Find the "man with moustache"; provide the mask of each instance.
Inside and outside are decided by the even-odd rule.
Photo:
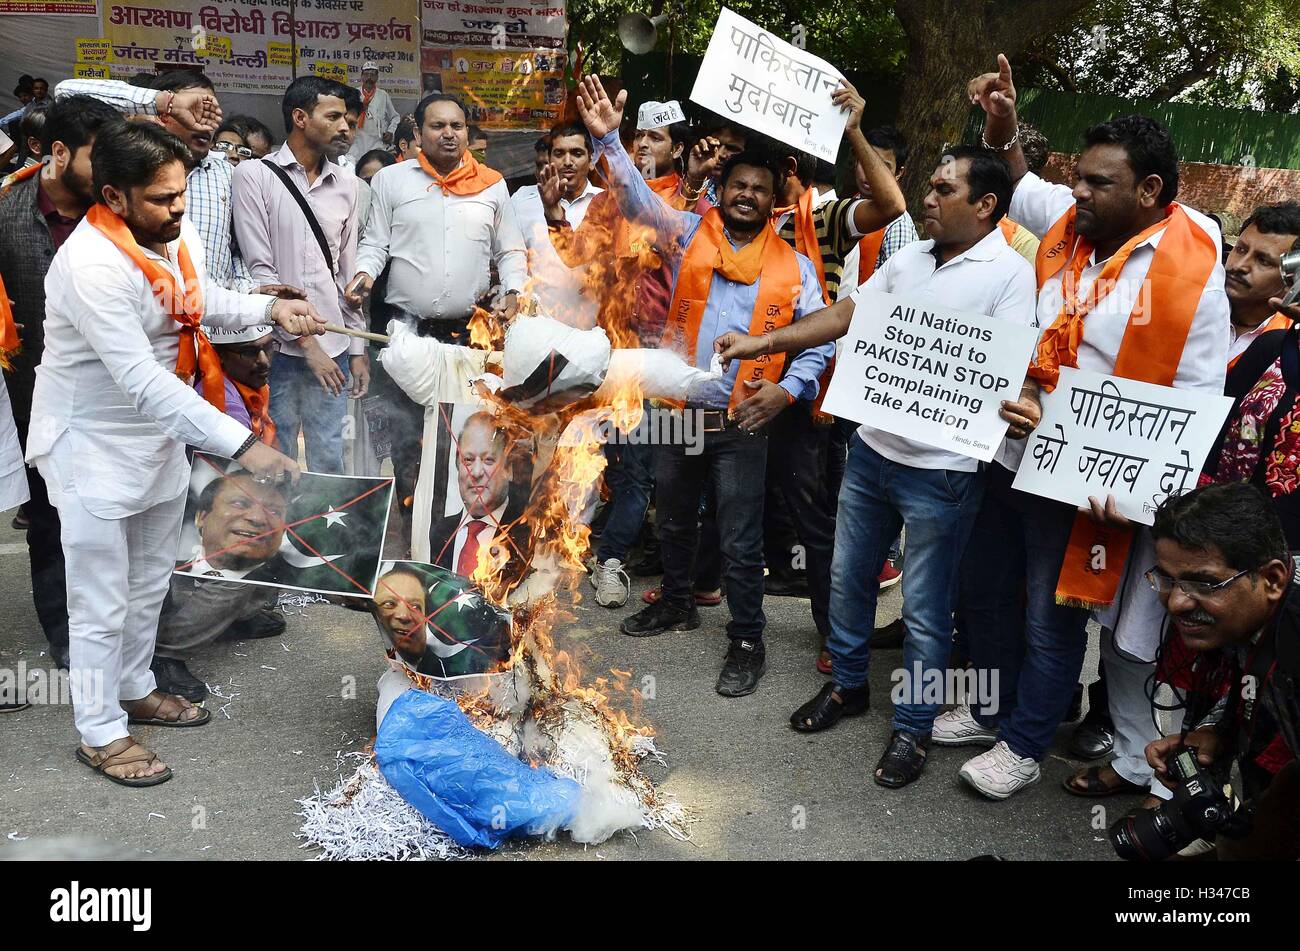
[[[1229,302],[1225,293],[1219,228],[1204,215],[1176,201],[1180,166],[1169,132],[1149,116],[1122,116],[1086,129],[1073,187],[1048,183],[1029,171],[1018,137],[1017,95],[1009,62],[999,55],[996,70],[972,79],[967,93],[987,114],[983,145],[1003,157],[1016,184],[1009,215],[1041,239],[1036,265],[1040,343],[1030,374],[1046,390],[1054,389],[1064,366],[1217,395],[1223,392],[1229,342]],[[967,612],[963,622],[975,667],[998,670],[1003,688],[1016,687],[994,710],[953,709],[935,721],[935,743],[991,745],[961,768],[960,777],[988,798],[1005,799],[1041,778],[1039,766],[1071,702],[1087,644],[1086,625],[1090,611],[1103,628],[1101,643],[1116,756],[1110,764],[1078,771],[1064,783],[1071,794],[1094,797],[1142,791],[1152,779],[1142,751],[1158,735],[1146,695],[1158,641],[1162,607],[1141,574],[1154,558],[1150,532],[1117,514],[1113,498],[1090,499],[1090,512],[1010,490],[996,500],[1003,505],[998,551],[1006,555],[1010,539],[1024,571],[1008,570],[979,586],[1011,607],[1011,623],[1001,611]],[[1015,591],[1023,581],[1028,586],[1023,614]]]
[[[422,331],[448,343],[467,342],[467,323],[479,299],[490,290],[491,265],[496,266],[503,293],[494,307],[499,318],[509,320],[518,309],[518,297],[528,277],[526,248],[502,175],[480,164],[468,150],[467,122],[463,105],[453,95],[435,93],[425,96],[416,107],[415,118],[420,147],[415,162],[403,162],[380,171],[372,178],[372,211],[347,291],[350,305],[360,307],[387,265],[389,270],[385,301],[388,306],[420,318]]]
[[[37,370],[44,349],[45,279],[51,260],[94,202],[91,173],[91,153],[98,131],[121,120],[113,107],[87,96],[73,96],[54,103],[47,111],[43,152],[48,157],[0,195],[0,294],[12,301],[12,316],[19,329],[20,348],[10,356],[5,376],[20,444],[26,449]],[[56,666],[68,667],[68,628],[65,572],[58,514],[50,502],[41,474],[33,466],[25,468],[30,497],[23,509],[29,520],[26,536],[36,612]]]
[[[401,117],[387,92],[378,86],[379,69],[375,62],[365,62],[362,67],[357,128],[355,139],[346,154],[355,162],[362,155],[371,150],[384,148],[394,143],[394,134]]]
[[[235,223],[239,244],[254,280],[263,284],[287,284],[300,289],[328,322],[361,331],[367,328],[359,305],[344,297],[345,278],[355,270],[358,231],[356,178],[330,158],[346,151],[351,140],[347,117],[348,88],[335,81],[307,75],[292,82],[280,104],[287,136],[284,146],[261,161],[241,162],[234,174]],[[334,474],[343,473],[343,426],[348,396],[359,400],[368,390],[370,369],[364,339],[329,331],[318,338],[295,339],[280,333],[281,350],[272,367],[270,413],[278,432],[281,450],[296,457],[299,432],[303,434],[309,471]]]
[[[238,460],[254,477],[272,482],[297,476],[297,463],[260,442],[256,435],[209,403],[222,387],[221,369],[199,322],[236,327],[273,322],[292,335],[321,332],[324,322],[306,302],[233,293],[206,279],[201,241],[185,214],[187,147],[164,128],[143,123],[119,123],[100,129],[91,160],[96,203],[54,257],[46,283],[45,351],[37,375],[26,459],[39,468],[59,514],[69,586],[68,601],[74,717],[83,742],[76,756],[86,765],[122,786],[154,785],[170,778],[170,769],[129,735],[128,722],[157,726],[198,726],[210,718],[183,699],[159,691],[150,669],[160,608],[167,590],[189,477],[185,445]],[[204,378],[202,396],[189,383],[197,374]]]
[[[1289,549],[1269,498],[1255,487],[1237,483],[1206,486],[1166,500],[1157,511],[1151,531],[1156,561],[1144,577],[1168,613],[1168,637],[1196,656],[1188,673],[1192,682],[1186,693],[1188,729],[1152,742],[1144,749],[1147,762],[1161,785],[1173,789],[1167,762],[1183,747],[1196,748],[1198,765],[1222,776],[1238,761],[1243,788],[1234,790],[1251,810],[1250,831],[1241,838],[1217,837],[1214,857],[1220,860],[1263,859],[1293,861],[1300,857],[1300,767],[1295,758],[1300,749],[1300,563]]]
[[[698,502],[707,481],[713,485],[731,616],[728,631],[730,645],[715,690],[732,698],[753,693],[766,670],[763,601],[762,517],[767,447],[766,425],[797,399],[816,397],[819,378],[833,349],[827,343],[807,349],[787,363],[767,357],[744,362],[690,394],[684,411],[697,413],[704,431],[702,446],[663,445],[657,455],[657,514],[665,573],[661,600],[623,621],[620,630],[630,636],[651,636],[674,630],[694,630],[700,624],[691,585],[698,537]],[[787,326],[822,307],[821,288],[813,264],[780,239],[771,225],[772,205],[782,186],[780,164],[770,155],[745,152],[730,158],[719,176],[721,205],[702,216],[671,209],[648,185],[617,139],[627,92],[612,102],[596,77],[584,78],[578,103],[581,116],[609,163],[611,187],[627,220],[653,229],[674,271],[674,291],[662,345],[684,355],[688,363],[707,372],[712,360],[711,341],[728,330],[746,332]]]
[[[1225,263],[1225,290],[1229,301],[1233,337],[1229,355],[1229,371],[1257,338],[1270,331],[1287,329],[1292,323],[1291,318],[1275,309],[1272,302],[1285,294],[1280,265],[1281,259],[1300,236],[1300,202],[1285,202],[1257,208],[1247,220]]]

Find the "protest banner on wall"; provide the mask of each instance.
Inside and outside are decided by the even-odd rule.
[[[854,295],[855,309],[823,407],[824,411],[944,450],[990,462],[1006,432],[1007,424],[999,415],[1001,400],[1017,400],[1037,337],[1036,329],[981,315],[951,310],[913,297],[861,289]]]
[[[421,52],[425,92],[442,91],[455,95],[464,103],[469,121],[488,129],[547,129],[559,121],[566,95],[564,73],[566,55],[564,51],[544,50],[441,49],[424,47]]]
[[[49,0],[45,2],[38,0],[0,0],[0,15],[79,16],[97,16],[99,12],[98,0]]]
[[[152,71],[156,65],[201,67],[220,90],[281,95],[293,76],[290,64],[291,39],[296,36],[299,74],[342,76],[347,69],[350,84],[359,84],[362,63],[373,60],[380,68],[380,84],[393,96],[413,98],[419,94],[418,24],[411,0],[299,0],[291,19],[290,0],[226,0],[197,7],[172,0],[132,0],[128,3],[105,3],[103,10],[103,36],[111,45],[110,61],[113,78],[126,79],[141,71]]]
[[[426,46],[467,48],[564,50],[567,20],[564,0],[506,0],[478,3],[461,0],[421,0],[422,43]]]
[[[1085,507],[1090,496],[1102,500],[1113,494],[1120,513],[1132,520],[1151,525],[1156,508],[1166,497],[1195,488],[1200,470],[1233,402],[1228,397],[1146,383],[1067,367],[1061,369],[1060,383],[1052,393],[1042,395],[1043,417],[1030,440],[1013,486],[1019,490]]]
[[[830,98],[844,76],[825,61],[776,36],[723,7],[691,93],[691,100],[726,118],[831,162],[835,161],[849,113],[835,106]]]

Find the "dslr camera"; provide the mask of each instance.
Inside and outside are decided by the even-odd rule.
[[[1181,747],[1166,760],[1166,766],[1176,783],[1172,798],[1153,809],[1143,809],[1122,818],[1110,827],[1108,834],[1116,853],[1125,860],[1158,861],[1177,853],[1198,839],[1210,839],[1217,835],[1239,837],[1247,833],[1250,827],[1248,813],[1234,811],[1231,803],[1222,791],[1222,784],[1197,761],[1197,747]]]

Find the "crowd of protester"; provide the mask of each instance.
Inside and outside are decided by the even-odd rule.
[[[729,645],[716,690],[727,698],[754,694],[768,666],[765,597],[803,597],[824,649],[808,662],[827,678],[818,692],[789,716],[795,730],[822,731],[870,707],[869,667],[879,652],[905,679],[952,666],[991,675],[992,695],[901,701],[872,774],[875,783],[898,789],[921,778],[932,745],[982,748],[959,771],[960,779],[991,800],[1013,796],[1038,780],[1062,724],[1080,719],[1090,619],[1100,626],[1100,677],[1088,691],[1088,715],[1069,736],[1073,758],[1097,760],[1066,779],[1065,791],[1080,796],[1143,795],[1140,810],[1159,810],[1177,784],[1165,767],[1183,738],[1219,769],[1234,755],[1247,773],[1247,794],[1268,797],[1272,847],[1296,843],[1295,568],[1300,522],[1289,501],[1300,472],[1300,308],[1284,305],[1280,259],[1300,239],[1300,203],[1258,207],[1221,261],[1219,226],[1178,201],[1180,164],[1168,130],[1143,115],[1083,129],[1074,186],[1042,178],[1049,143],[1017,117],[1010,66],[974,78],[970,97],[986,113],[982,136],[936,155],[915,155],[894,127],[862,128],[863,97],[847,82],[834,94],[847,116],[840,169],[718,117],[659,126],[590,77],[579,84],[575,116],[537,139],[534,176],[511,181],[490,168],[490,141],[451,94],[431,93],[401,116],[369,63],[359,89],[311,75],[294,80],[282,96],[283,131],[248,116],[223,116],[214,85],[198,71],[173,70],[127,82],[22,78],[18,108],[0,121],[13,143],[0,199],[0,270],[22,346],[10,348],[5,381],[29,467],[16,526],[26,529],[37,615],[59,666],[110,670],[124,708],[77,715],[83,760],[119,783],[160,782],[171,770],[128,735],[128,723],[198,726],[207,686],[187,668],[195,650],[219,636],[268,637],[285,626],[273,599],[224,582],[166,580],[164,539],[180,517],[175,509],[175,451],[184,443],[238,458],[250,471],[377,474],[380,460],[363,457],[367,427],[382,416],[400,505],[409,508],[420,463],[421,406],[412,401],[374,359],[377,345],[336,329],[383,332],[391,319],[411,320],[421,335],[467,344],[477,308],[508,324],[528,294],[543,312],[580,327],[601,326],[615,347],[669,347],[707,370],[717,354],[727,373],[677,409],[701,420],[702,446],[616,441],[605,447],[604,500],[592,526],[591,583],[597,605],[622,609],[632,596],[631,577],[662,577],[620,621],[623,636],[652,636],[700,627],[700,610],[726,610]],[[1019,398],[1001,406],[1008,433],[993,463],[973,459],[825,414],[820,407],[859,287],[919,297],[1040,330]],[[1011,486],[1047,391],[1064,365],[1227,396],[1235,401],[1202,474],[1202,488],[1162,506],[1153,529],[1128,523],[1104,498],[1085,512]],[[183,314],[150,326],[118,269],[171,267],[177,239],[205,279],[204,324],[225,379],[220,425],[193,407],[212,405],[201,381],[186,397],[161,380],[185,331]],[[121,429],[99,471],[63,437],[96,413]],[[1088,578],[1076,553],[1097,537],[1124,539],[1119,556]],[[902,617],[876,626],[879,590],[900,583]],[[899,182],[910,163],[930,177],[921,203],[906,203]],[[114,235],[106,219],[157,241],[141,250]],[[1242,678],[1260,671],[1262,705],[1242,696]],[[1178,698],[1162,728],[1154,698],[1159,690]]]

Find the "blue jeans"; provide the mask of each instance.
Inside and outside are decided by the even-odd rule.
[[[826,645],[832,657],[834,681],[841,687],[854,690],[867,682],[870,655],[869,640],[874,629],[880,573],[891,544],[905,524],[908,538],[902,584],[906,632],[900,688],[904,697],[923,698],[925,681],[916,681],[915,672],[935,671],[943,678],[952,642],[954,601],[960,560],[979,505],[983,482],[982,473],[914,468],[887,460],[855,436],[851,441],[838,506],[830,605],[831,636]],[[896,703],[892,727],[916,734],[927,734],[940,707],[938,703]]]
[[[653,482],[654,446],[649,444],[609,443],[604,450],[608,462],[605,472],[605,478],[610,492],[609,513],[601,538],[597,557],[600,563],[612,558],[626,562],[628,553],[638,536],[645,518]]]
[[[288,355],[282,352],[276,355],[272,363],[269,383],[270,391],[269,411],[276,428],[280,451],[296,461],[299,430],[303,433],[306,451],[306,470],[313,472],[331,474],[343,474],[342,434],[343,420],[347,411],[347,388],[336,397],[327,393],[308,367],[305,358]],[[350,382],[349,356],[346,352],[334,359]]]
[[[1012,489],[1013,474],[994,463],[986,493],[962,564],[959,603],[960,624],[967,638],[970,656],[980,683],[990,683],[993,670],[998,674],[997,708],[972,707],[975,718],[985,726],[998,729],[999,735],[1017,755],[1041,762],[1071,702],[1085,654],[1088,611],[1056,604],[1055,590],[1075,515],[1074,507]]]

